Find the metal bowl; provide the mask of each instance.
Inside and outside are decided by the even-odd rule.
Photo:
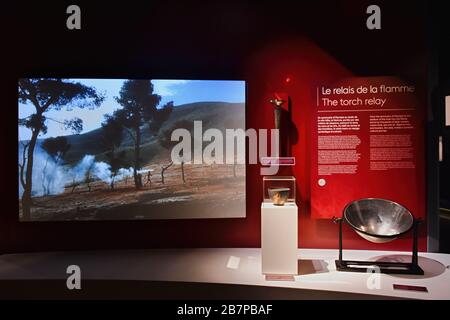
[[[288,199],[290,191],[290,188],[269,188],[268,191],[269,196],[272,201],[273,204],[279,206],[284,206],[285,203]]]
[[[344,219],[359,235],[370,242],[379,243],[384,243],[389,242],[406,233],[413,227],[414,219],[411,213],[405,208],[399,204],[389,200],[379,199],[362,199],[353,202],[346,206],[344,210]]]

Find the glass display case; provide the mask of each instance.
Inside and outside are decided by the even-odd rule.
[[[282,206],[286,203],[296,203],[296,181],[295,177],[291,176],[264,176],[263,179],[263,202],[273,203],[273,204],[278,206]]]

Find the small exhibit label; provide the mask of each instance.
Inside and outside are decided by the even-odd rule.
[[[404,285],[394,284],[393,286],[394,290],[400,290],[413,291],[424,292],[428,292],[428,290],[427,288],[422,286]]]
[[[265,278],[266,281],[295,281],[295,279],[293,275],[266,275]]]
[[[266,166],[274,165],[285,166],[295,166],[296,163],[295,158],[296,157],[262,157],[261,160],[261,165]]]

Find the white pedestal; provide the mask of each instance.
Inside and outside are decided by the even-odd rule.
[[[298,275],[298,269],[297,254],[298,246],[298,208],[296,204],[292,203],[285,204],[284,206],[276,206],[271,203],[262,203],[261,209],[262,241],[261,245],[262,249],[262,273],[272,275]]]

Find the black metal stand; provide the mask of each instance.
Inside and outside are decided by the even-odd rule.
[[[343,218],[333,218],[334,222],[339,224],[339,259],[335,261],[337,270],[339,271],[354,272],[366,272],[374,270],[374,267],[378,268],[380,273],[391,274],[401,274],[424,275],[424,272],[418,264],[418,228],[419,220],[414,220],[413,227],[413,235],[412,258],[411,263],[391,262],[367,261],[355,261],[343,260],[343,252],[342,229]]]

